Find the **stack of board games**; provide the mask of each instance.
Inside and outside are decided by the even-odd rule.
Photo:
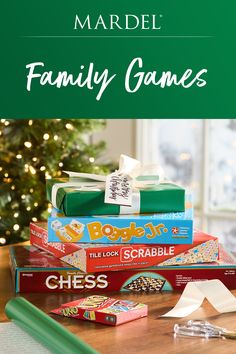
[[[77,243],[62,243],[48,242],[48,236],[47,223],[31,223],[31,244],[53,255],[57,258],[85,272],[96,272],[108,270],[112,270],[116,271],[120,270],[150,267],[160,265],[164,266],[169,265],[194,264],[199,263],[216,261],[218,258],[218,239],[202,232],[195,230],[192,244],[113,244]]]
[[[134,215],[73,216],[66,216],[58,210],[53,210],[47,222],[30,223],[31,244],[50,253],[59,259],[85,272],[117,271],[129,269],[145,268],[160,265],[166,266],[186,264],[193,264],[207,262],[215,262],[218,258],[218,238],[193,229],[193,208],[191,195],[187,194],[185,198],[185,210],[168,213],[161,213]]]
[[[225,278],[226,269],[233,274],[235,264],[233,258],[224,251],[219,263],[219,246],[217,237],[212,236],[193,228],[193,213],[192,196],[179,186],[173,183],[167,182],[160,183],[149,188],[140,189],[134,192],[131,207],[117,204],[111,204],[104,201],[105,195],[104,189],[93,183],[92,189],[88,188],[87,182],[80,188],[81,182],[74,178],[66,179],[47,180],[46,186],[48,199],[52,204],[54,208],[47,222],[31,222],[30,227],[31,248],[12,249],[11,256],[12,270],[16,284],[16,291],[75,292],[104,291],[159,292],[163,290],[182,290],[187,282],[207,276],[211,280],[211,275],[220,273],[224,282],[231,287],[234,286],[231,277]],[[28,261],[28,264],[21,264],[19,252],[25,252],[23,259]]]

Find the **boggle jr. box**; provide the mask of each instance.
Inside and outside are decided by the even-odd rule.
[[[193,233],[193,211],[191,198],[189,195],[185,205],[185,212],[171,213],[164,213],[141,215],[95,216],[83,217],[67,217],[58,211],[53,209],[51,216],[48,219],[48,242],[89,243],[96,243],[115,244],[119,243],[138,244],[191,244]]]
[[[199,231],[194,231],[194,237],[193,244],[189,245],[168,245],[146,244],[92,244],[54,243],[48,242],[47,223],[30,223],[30,238],[31,244],[52,254],[61,260],[85,272],[98,272],[108,270],[121,270],[135,268],[141,268],[150,267],[158,265],[172,265],[198,263],[216,261],[218,258],[218,239],[214,237]]]

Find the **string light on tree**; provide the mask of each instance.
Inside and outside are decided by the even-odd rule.
[[[43,139],[47,141],[50,137],[51,136],[47,133],[46,133],[43,135]]]
[[[17,224],[16,223],[13,227],[14,232],[15,231],[18,231],[20,228],[21,227]]]
[[[75,129],[74,128],[72,124],[68,123],[65,125],[66,129],[71,130]]]
[[[26,141],[25,140],[24,145],[26,148],[31,148],[32,147],[32,143],[28,141]]]
[[[47,179],[51,179],[52,178],[50,174],[49,174],[47,170],[45,173],[45,178]]]
[[[29,166],[29,170],[31,174],[36,174],[36,171],[34,167],[33,166]]]

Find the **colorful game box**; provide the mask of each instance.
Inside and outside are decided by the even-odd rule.
[[[141,268],[150,267],[158,265],[172,265],[192,263],[212,262],[218,259],[218,239],[214,237],[199,231],[194,232],[193,244],[189,245],[160,245],[152,244],[148,245],[136,244],[122,244],[117,245],[105,244],[92,244],[48,243],[47,223],[30,223],[30,236],[31,244],[49,252],[61,260],[85,272],[97,272],[111,270],[121,270],[135,268]]]
[[[147,316],[148,310],[147,305],[127,300],[119,300],[111,298],[106,296],[96,295],[91,295],[91,296],[61,305],[61,307],[51,311],[51,313],[57,314],[63,316],[70,317],[78,319],[86,320],[98,322],[109,325],[118,325]]]
[[[154,292],[178,290],[182,291],[189,281],[219,279],[230,289],[236,289],[236,260],[232,254],[228,252],[221,246],[220,249],[220,258],[217,262],[194,265],[165,266],[161,266],[150,268],[124,270],[115,272],[111,271],[105,271],[98,273],[93,273],[87,274],[63,262],[46,252],[32,246],[13,246],[10,248],[11,266],[16,292],[35,293],[33,292],[46,293],[81,293],[85,294],[93,292],[99,293],[103,292],[117,291],[154,293]]]
[[[157,214],[135,215],[101,216],[77,217],[66,217],[60,212],[54,209],[51,215],[48,219],[48,242],[93,243],[115,244],[119,243],[140,244],[191,244],[193,233],[193,211],[191,197],[188,195],[185,212]]]

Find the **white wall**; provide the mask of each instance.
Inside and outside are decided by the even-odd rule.
[[[135,157],[135,124],[136,124],[135,120],[129,119],[107,119],[107,124],[106,129],[101,132],[94,134],[93,139],[94,142],[101,140],[105,141],[107,145],[106,153],[103,159],[108,160],[118,161],[119,155],[122,153],[126,154],[130,156]]]

